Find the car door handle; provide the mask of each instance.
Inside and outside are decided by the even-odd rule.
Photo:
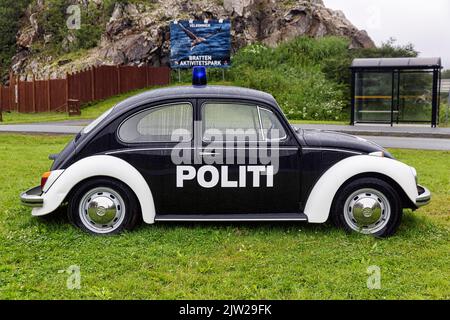
[[[221,155],[221,153],[215,152],[199,152],[199,155],[202,156],[210,156]]]

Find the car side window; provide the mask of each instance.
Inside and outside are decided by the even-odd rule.
[[[260,117],[261,117],[262,131],[263,139],[271,141],[272,140],[282,140],[286,138],[286,132],[283,127],[277,116],[271,111],[267,109],[259,107]]]
[[[209,141],[213,140],[220,141],[230,140],[245,141],[256,141],[261,138],[260,125],[257,106],[255,105],[232,103],[205,103],[202,108],[203,116],[202,115],[204,129],[203,136],[203,141]]]
[[[193,115],[193,106],[189,103],[176,103],[151,108],[140,112],[126,119],[120,126],[118,132],[118,136],[121,141],[129,143],[160,142],[171,142],[188,141],[192,139]]]

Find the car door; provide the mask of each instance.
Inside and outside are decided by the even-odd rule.
[[[193,149],[194,133],[193,129],[195,105],[195,100],[186,99],[140,107],[138,111],[134,112],[122,121],[117,131],[117,140],[124,147],[112,154],[123,159],[135,167],[142,175],[150,187],[154,201],[157,215],[184,213],[189,214],[197,213],[197,188],[194,184],[188,188],[177,188],[177,168],[181,163],[189,164],[193,162]]]
[[[198,101],[198,117],[202,125],[201,131],[196,142],[198,161],[201,165],[197,171],[197,183],[200,187],[198,194],[199,200],[197,205],[199,214],[288,213],[300,213],[299,205],[300,199],[300,157],[301,153],[297,142],[286,127],[286,122],[281,119],[275,108],[251,101],[202,99]]]

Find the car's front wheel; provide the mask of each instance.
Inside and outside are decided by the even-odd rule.
[[[119,233],[124,230],[130,230],[135,227],[139,220],[139,208],[136,197],[129,187],[120,181],[104,178],[99,178],[87,181],[78,187],[74,192],[69,203],[68,212],[69,220],[76,226],[92,234],[114,234]]]
[[[384,181],[377,178],[363,178],[352,181],[340,189],[334,200],[332,208],[332,217],[335,224],[350,232],[353,231],[378,237],[388,237],[394,234],[397,230],[400,224],[402,216],[402,207],[400,198],[396,190],[390,185]]]

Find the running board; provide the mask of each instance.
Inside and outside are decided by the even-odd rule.
[[[160,215],[155,215],[155,221],[194,221],[207,221],[230,222],[239,221],[243,222],[250,221],[307,221],[307,216],[302,213],[280,213],[276,214],[219,214],[199,215],[201,214],[193,215],[176,214]]]

